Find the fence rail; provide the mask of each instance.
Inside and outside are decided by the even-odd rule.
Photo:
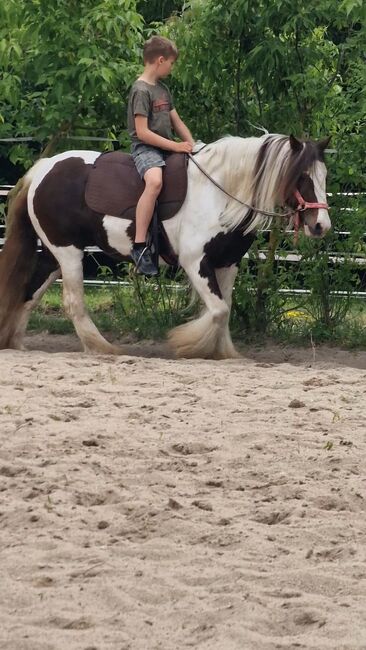
[[[131,283],[121,280],[97,280],[98,266],[111,266],[108,256],[98,247],[94,246],[89,246],[85,248],[86,258],[86,262],[89,267],[89,274],[93,277],[87,277],[84,281],[85,286],[95,286],[95,287],[120,285],[121,286],[132,287]],[[283,251],[275,255],[275,260],[283,263],[298,264],[303,259],[302,255],[294,251]],[[366,257],[355,253],[353,256],[353,262],[361,271],[363,266],[366,270]],[[332,263],[343,263],[346,259],[335,251],[329,254],[329,261]],[[306,289],[281,289],[281,293],[295,294],[300,293],[305,294],[310,292]],[[6,197],[13,186],[9,185],[2,185],[0,188],[0,197]],[[0,224],[0,251],[4,243],[5,226]],[[366,195],[366,192],[348,192],[339,194],[343,196],[353,196]],[[366,299],[366,291],[356,291],[351,294],[358,298]],[[345,238],[351,235],[350,231],[343,231],[334,231],[341,238]],[[266,259],[267,255],[266,250],[262,249],[259,253],[259,259]],[[335,295],[348,295],[346,291],[330,292]],[[354,211],[355,208],[338,208],[342,211]],[[39,244],[38,252],[40,252],[41,241]],[[244,257],[249,258],[248,252]],[[366,232],[363,235],[366,241]],[[329,192],[327,196],[333,196]],[[62,282],[61,279],[56,282]]]

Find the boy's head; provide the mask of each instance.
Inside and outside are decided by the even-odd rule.
[[[159,58],[166,60],[170,59],[174,62],[178,57],[178,50],[175,44],[167,38],[159,36],[153,36],[145,42],[143,50],[143,58],[144,64],[153,64],[157,62]]]

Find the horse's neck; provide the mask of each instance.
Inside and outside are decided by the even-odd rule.
[[[260,148],[263,143],[263,138],[229,138],[218,143],[217,156],[221,163],[222,182],[226,190],[242,201],[251,203],[253,199],[256,163]]]
[[[228,192],[247,202],[252,201],[256,195],[262,209],[270,209],[274,207],[278,198],[278,189],[281,184],[286,171],[288,155],[288,144],[286,136],[276,135],[267,135],[257,138],[253,137],[249,138],[230,137],[224,138],[208,146],[207,150],[203,149],[198,155],[198,159],[207,172],[222,184]]]
[[[244,178],[244,190],[252,203],[260,210],[273,211],[276,206],[282,203],[282,195],[283,185],[288,169],[289,144],[287,137],[280,135],[274,135],[258,138],[249,138],[242,141],[243,153],[236,162],[235,179],[239,187]]]
[[[259,138],[226,138],[216,143],[208,154],[209,169],[205,168],[214,178],[220,182],[227,192],[241,201],[260,210],[273,211],[278,201],[278,192],[284,167],[285,151],[283,145],[283,136],[274,136],[266,149],[260,149],[266,141],[267,136]],[[231,201],[228,205],[224,216],[221,220],[226,227],[233,229],[241,224],[245,215],[242,205],[236,201]],[[257,212],[253,217],[249,217],[248,232],[268,225],[270,219]],[[251,211],[247,210],[248,217]]]

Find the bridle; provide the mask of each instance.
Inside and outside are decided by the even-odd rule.
[[[324,209],[329,210],[328,204],[323,202],[309,202],[304,199],[298,189],[295,189],[294,195],[298,202],[298,205],[294,213],[294,234],[295,243],[297,243],[299,229],[300,227],[300,213],[308,209]]]
[[[230,193],[219,183],[209,175],[206,171],[197,161],[192,154],[188,153],[188,156],[198,168],[212,183],[226,195],[240,204],[252,211],[261,214],[265,216],[281,218],[289,218],[294,217],[294,222],[295,242],[297,241],[298,233],[300,226],[300,213],[308,209],[329,209],[328,203],[318,202],[308,202],[303,198],[298,189],[294,189],[294,195],[299,204],[295,210],[292,209],[285,212],[272,212],[259,209],[241,200]]]

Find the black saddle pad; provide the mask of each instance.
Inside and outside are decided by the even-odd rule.
[[[145,184],[141,179],[136,169],[131,155],[117,151],[115,152],[108,152],[99,156],[91,167],[86,186],[85,195],[86,204],[93,210],[99,213],[131,219],[135,218],[136,205],[144,189]],[[174,216],[180,208],[185,200],[187,189],[187,163],[188,159],[185,154],[173,153],[167,157],[166,165],[163,169],[163,187],[158,199],[158,217],[162,220],[166,220]]]

